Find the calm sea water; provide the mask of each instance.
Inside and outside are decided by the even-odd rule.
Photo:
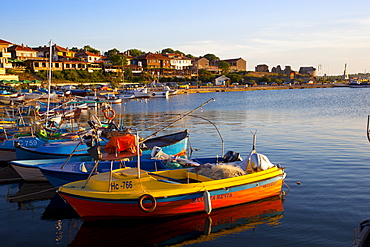
[[[103,246],[112,245],[131,246],[165,245],[206,246],[350,246],[353,241],[353,231],[361,221],[370,217],[370,162],[369,155],[370,145],[366,136],[366,124],[369,111],[370,89],[332,88],[328,89],[308,89],[231,92],[179,95],[167,99],[134,100],[115,107],[125,125],[133,125],[147,135],[174,122],[177,116],[172,114],[184,114],[196,108],[211,98],[215,99],[192,114],[165,130],[162,135],[185,128],[189,130],[193,157],[222,155],[222,143],[218,129],[224,141],[224,152],[231,150],[238,152],[245,157],[252,148],[252,132],[257,131],[257,151],[268,156],[273,163],[278,163],[285,167],[287,174],[284,200],[272,199],[214,212],[210,218],[194,216],[154,221],[130,221],[86,223],[79,219],[72,209],[55,195],[48,183],[4,182],[0,184],[0,246]],[[38,191],[45,191],[26,197],[21,196]],[[154,124],[156,129],[150,129]]]

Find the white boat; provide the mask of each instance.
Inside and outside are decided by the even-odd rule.
[[[120,93],[121,94],[117,94],[116,97],[122,99],[122,100],[133,99],[135,98],[135,95],[134,94],[130,94]]]
[[[16,101],[17,102],[26,100],[25,99],[25,94],[18,94],[15,96],[11,96],[10,99],[12,101]]]
[[[5,104],[9,104],[12,98],[17,96],[17,93],[12,93],[14,94],[8,93],[0,93],[0,102]]]
[[[92,107],[96,107],[98,103],[99,99],[96,95],[91,95],[87,96],[83,96],[85,97],[79,96],[75,96],[77,101],[80,102],[86,102],[87,106]]]
[[[105,94],[104,96],[104,100],[112,104],[120,104],[122,102],[122,98],[118,98],[116,95],[112,94]]]
[[[179,91],[175,89],[171,89],[169,86],[163,86],[163,89],[169,92],[169,95],[176,95],[178,92]]]
[[[12,97],[16,97],[18,94],[16,90],[13,87],[5,85],[0,85],[0,101],[4,103],[10,103]]]
[[[48,99],[48,93],[34,92],[30,92],[32,93],[25,93],[25,98],[26,100],[33,99]],[[57,96],[57,95],[54,90],[51,94],[50,92],[50,100],[55,100]]]
[[[147,98],[151,97],[150,93],[148,92],[147,88],[137,88],[135,89],[129,90],[128,92],[132,93],[135,97],[136,98]]]
[[[151,97],[156,98],[168,98],[169,96],[169,91],[155,90],[151,90],[147,91],[149,92]]]
[[[22,161],[22,166],[16,165],[13,164],[12,166],[17,173],[21,176],[23,180],[28,181],[34,182],[36,181],[40,182],[44,181],[48,181],[46,178],[38,168],[35,169],[34,160],[24,160],[26,161]],[[51,163],[51,159],[41,159],[37,161],[38,166],[46,165]],[[62,158],[64,159],[54,159],[53,161],[63,162],[67,159]]]

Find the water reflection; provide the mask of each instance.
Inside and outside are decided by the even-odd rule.
[[[119,246],[123,245],[128,246],[166,246],[178,244],[190,244],[208,241],[233,233],[255,229],[258,225],[265,224],[272,226],[278,226],[283,215],[283,200],[278,196],[263,200],[228,208],[213,211],[209,217],[207,214],[199,214],[183,217],[149,220],[140,220],[108,221],[84,222],[72,242],[69,246]]]
[[[59,194],[55,194],[51,199],[49,203],[46,207],[41,217],[42,220],[61,220],[66,219],[79,218],[78,214],[75,211],[65,200],[63,200]]]
[[[56,194],[55,189],[49,182],[20,182],[19,185],[18,191],[14,194],[9,194],[8,197],[10,203],[18,203],[18,206],[20,210],[28,209],[30,205],[33,201],[37,201],[48,200],[50,199]]]

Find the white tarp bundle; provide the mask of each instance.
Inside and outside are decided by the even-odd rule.
[[[247,172],[250,173],[256,172],[262,170],[266,170],[274,166],[265,155],[254,152],[253,152],[249,155],[248,159],[245,160],[239,164],[240,167]]]

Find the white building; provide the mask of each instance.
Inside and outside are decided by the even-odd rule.
[[[216,78],[215,79],[215,85],[218,86],[222,85],[226,85],[226,82],[231,80],[230,79],[230,78],[227,77],[223,75],[221,76],[220,76]]]

